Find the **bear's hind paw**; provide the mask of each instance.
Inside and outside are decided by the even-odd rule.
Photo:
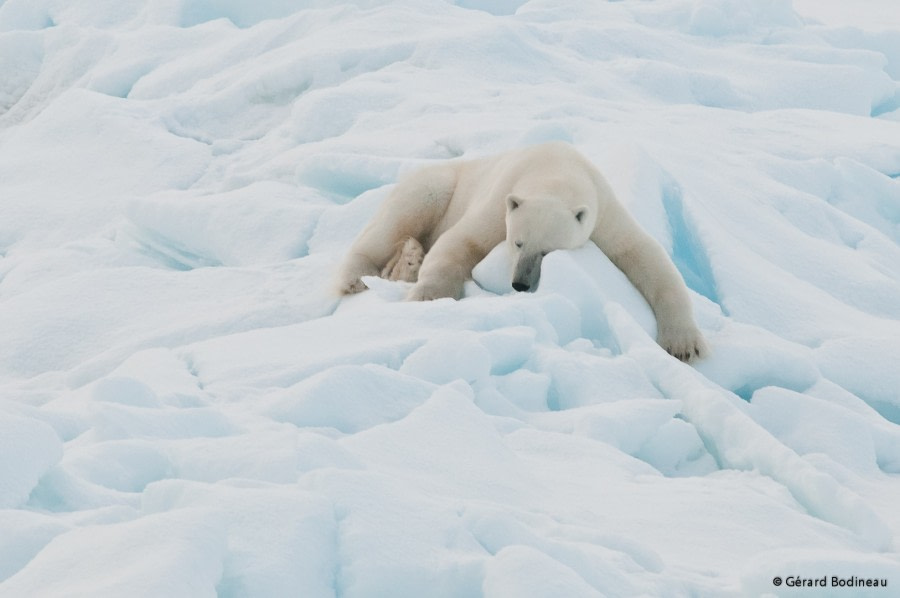
[[[419,270],[423,262],[425,253],[421,244],[414,237],[407,237],[404,241],[399,244],[396,252],[392,258],[384,268],[381,273],[381,277],[390,280],[396,281],[417,282]]]

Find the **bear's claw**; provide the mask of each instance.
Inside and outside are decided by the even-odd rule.
[[[660,328],[658,335],[658,343],[671,355],[684,362],[688,362],[705,357],[708,353],[708,348],[700,331],[693,327],[684,327],[680,328]]]

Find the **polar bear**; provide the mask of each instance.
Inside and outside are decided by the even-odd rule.
[[[401,179],[375,216],[352,245],[339,272],[338,287],[343,295],[364,291],[363,276],[390,272],[406,250],[408,255],[416,255],[415,246],[420,244],[425,255],[416,276],[399,273],[393,277],[415,282],[408,295],[407,300],[429,300],[447,297],[459,299],[474,267],[496,246],[506,240],[512,257],[511,287],[517,291],[533,291],[538,287],[542,257],[555,249],[574,249],[591,240],[619,267],[647,300],[657,319],[657,342],[672,355],[684,361],[704,356],[707,346],[693,318],[689,294],[680,275],[662,247],[642,229],[622,205],[598,170],[570,144],[552,141],[481,159],[458,159],[422,168]]]

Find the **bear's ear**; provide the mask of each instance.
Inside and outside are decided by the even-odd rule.
[[[580,223],[583,222],[586,217],[589,209],[585,206],[579,206],[574,212],[576,220]]]
[[[507,207],[507,211],[510,212],[518,208],[522,204],[522,199],[512,194],[509,194],[506,199]]]

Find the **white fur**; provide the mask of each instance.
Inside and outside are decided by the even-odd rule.
[[[621,269],[647,300],[656,315],[659,345],[680,359],[688,360],[706,353],[706,344],[694,321],[686,286],[663,248],[642,229],[619,202],[598,170],[569,144],[552,142],[477,160],[455,160],[421,169],[401,179],[349,251],[339,274],[339,290],[346,294],[366,289],[360,277],[382,273],[407,238],[418,240],[426,253],[418,274],[418,280],[407,297],[411,300],[427,300],[445,297],[459,298],[474,266],[495,246],[506,239],[514,262],[511,281],[520,290],[534,290],[539,280],[541,258],[547,251],[579,247],[590,239]]]

